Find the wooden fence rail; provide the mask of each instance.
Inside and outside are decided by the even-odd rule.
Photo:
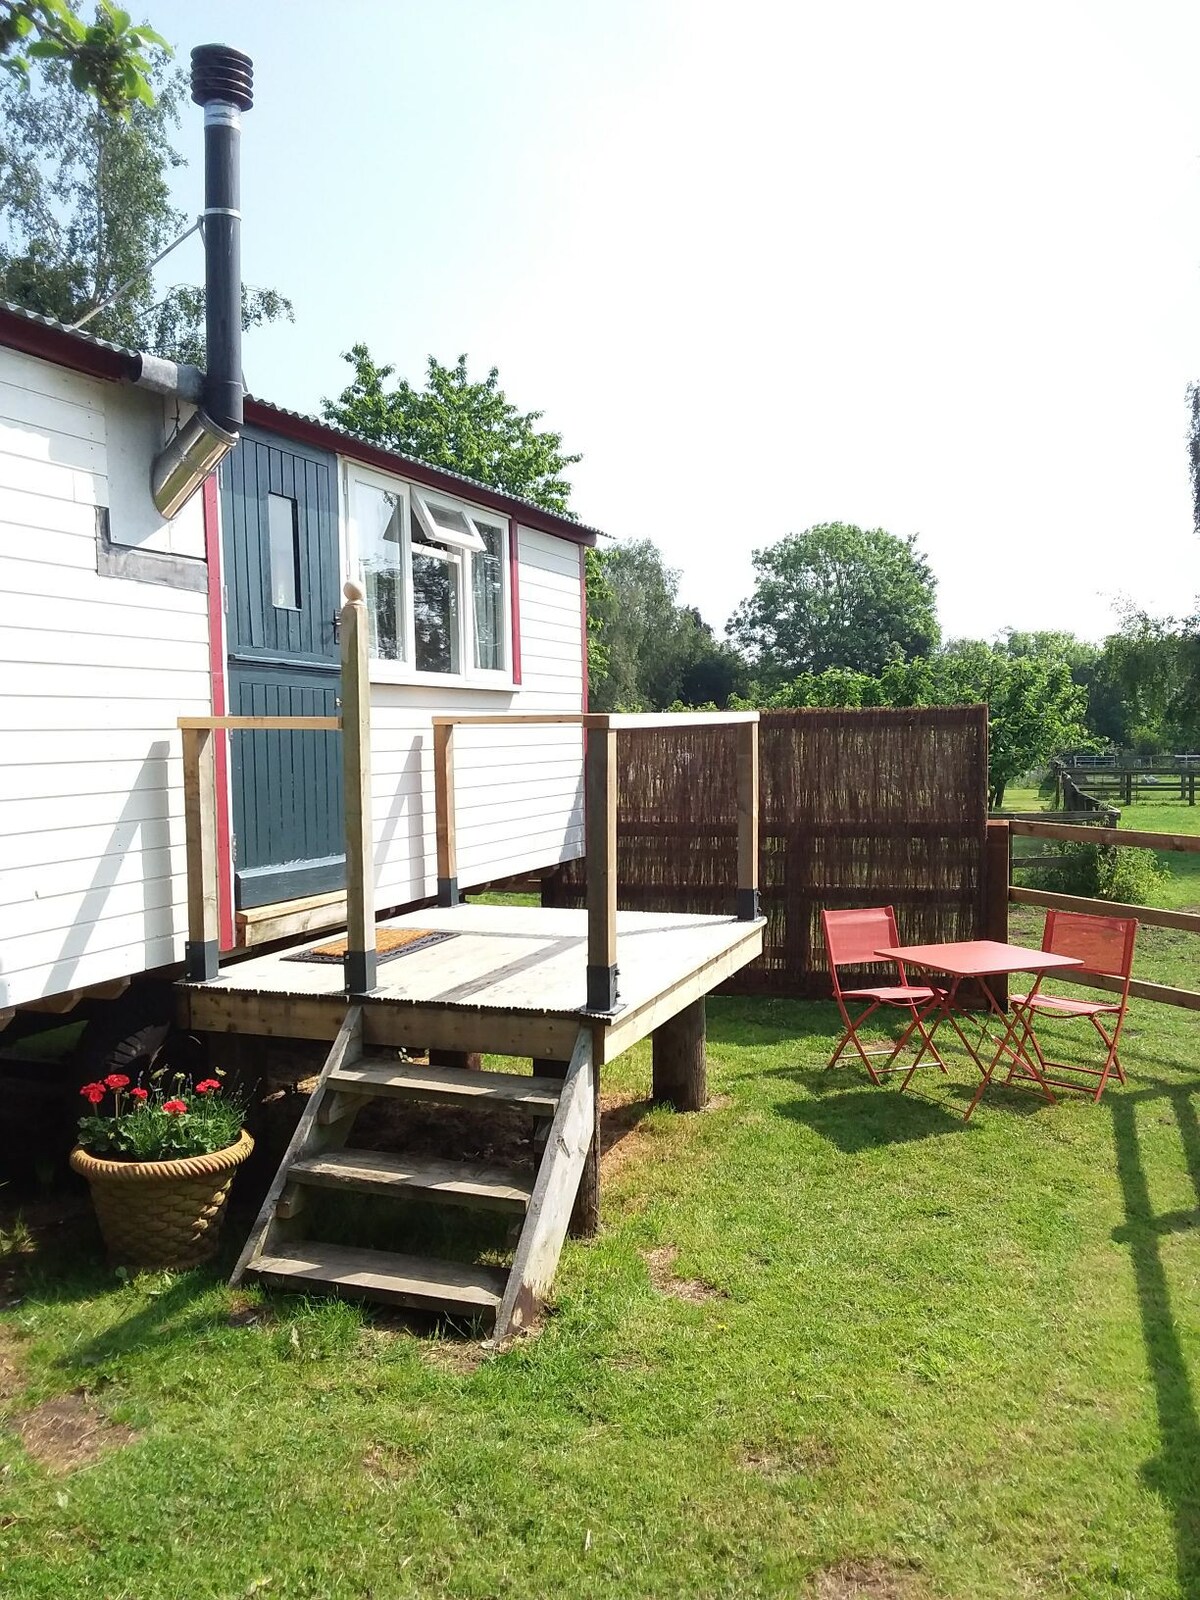
[[[1143,925],[1200,933],[1200,914],[1175,911],[1026,888],[1011,883],[1012,869],[1032,865],[1050,865],[1061,859],[1051,855],[1013,860],[1010,845],[1006,851],[1009,862],[1007,902],[1085,914],[1135,918]],[[1010,821],[989,824],[989,843],[992,829],[1003,829],[1010,839],[1014,834],[1056,842],[1127,846],[1187,854],[1200,852],[1200,836],[1041,822]],[[1200,992],[1134,979],[1128,989],[1132,997],[1193,1010],[1200,1010]],[[1077,978],[1068,973],[1054,973],[1056,980],[1119,993],[1123,986],[1122,979],[1095,974]]]

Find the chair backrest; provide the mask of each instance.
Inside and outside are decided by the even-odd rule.
[[[1113,976],[1128,980],[1131,974],[1138,922],[1131,919],[1049,910],[1046,915],[1042,946],[1043,950],[1078,958],[1083,963],[1078,972]]]
[[[821,917],[830,971],[835,994],[840,993],[838,970],[839,966],[880,965],[882,960],[876,953],[881,947],[898,946],[899,940],[893,906],[876,908],[837,910],[822,910]]]

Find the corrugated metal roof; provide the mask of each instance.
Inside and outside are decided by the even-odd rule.
[[[598,537],[605,537],[601,530],[546,508],[524,497],[484,484],[450,468],[433,464],[370,441],[328,420],[275,404],[250,393],[248,397],[260,411],[267,411],[280,419],[280,431],[285,433],[288,420],[316,429],[329,436],[334,446],[340,440],[347,454],[369,451],[373,457],[385,457],[396,466],[399,475],[435,474],[472,492],[472,497],[487,503],[526,510],[540,523],[548,522],[558,525],[565,536],[591,543]],[[32,311],[5,300],[0,300],[0,311],[33,326],[97,352],[103,352],[132,366],[138,362],[140,353],[81,330],[73,330],[55,319]]]

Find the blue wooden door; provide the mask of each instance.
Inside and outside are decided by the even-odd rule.
[[[337,715],[339,689],[337,624],[339,576],[335,457],[249,429],[220,469],[230,708],[232,715]],[[336,889],[344,884],[343,802],[340,734],[334,732],[258,731],[231,734],[231,755],[236,899],[239,907],[255,907]]]

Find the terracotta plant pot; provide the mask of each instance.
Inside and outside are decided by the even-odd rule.
[[[253,1149],[253,1139],[244,1130],[235,1144],[210,1154],[162,1161],[116,1161],[93,1156],[77,1146],[70,1156],[70,1166],[88,1180],[96,1213],[110,1259],[116,1264],[155,1269],[193,1267],[211,1258],[217,1249],[221,1223],[235,1171]]]

